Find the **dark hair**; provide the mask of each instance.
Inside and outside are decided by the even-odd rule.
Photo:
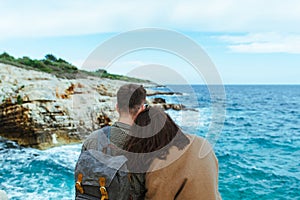
[[[140,107],[143,102],[146,98],[146,91],[143,87],[142,85],[131,84],[127,84],[120,87],[117,93],[117,103],[119,108],[121,112],[128,112],[131,114],[136,114]]]
[[[134,155],[134,159],[132,156],[129,167],[136,170],[137,166],[145,171],[149,168],[152,161],[155,158],[165,159],[169,152],[169,148],[172,146],[176,146],[180,150],[187,146],[190,142],[188,138],[183,133],[180,128],[171,118],[171,117],[162,110],[154,107],[150,107],[141,112],[137,117],[134,124],[131,128],[130,132],[125,145],[127,152],[138,153]],[[146,153],[149,153],[152,152],[151,155]]]

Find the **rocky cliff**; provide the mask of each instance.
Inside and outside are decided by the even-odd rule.
[[[23,69],[9,65],[0,63],[0,136],[16,141],[21,145],[43,149],[68,143],[79,142],[94,130],[110,124],[117,120],[117,112],[115,111],[116,97],[116,92],[120,86],[129,82],[93,77],[89,77],[82,79],[60,79],[53,75],[41,72]],[[157,105],[165,109],[172,109],[179,110],[183,108],[182,105],[167,104],[163,99],[154,98],[149,104]],[[148,91],[149,95],[155,95],[158,91]]]
[[[111,123],[116,120],[117,114],[114,109],[115,103],[115,94],[120,85],[126,82],[120,81],[90,77],[83,79],[70,80],[66,79],[59,79],[52,75],[45,73],[18,68],[13,66],[0,63],[0,135],[11,140],[17,141],[20,145],[36,147],[42,149],[57,145],[68,143],[81,141],[87,134],[96,129]]]

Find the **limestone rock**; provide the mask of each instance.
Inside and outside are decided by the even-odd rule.
[[[152,106],[160,107],[162,109],[167,110],[172,109],[177,111],[184,110],[190,110],[192,109],[187,109],[184,105],[180,104],[173,104],[167,103],[165,99],[160,97],[155,98],[151,99],[151,101],[148,101],[148,104]]]
[[[159,98],[154,98],[152,101],[152,103],[156,104],[159,103],[166,103],[166,100],[162,98],[158,97]]]
[[[21,145],[34,147],[44,149],[53,146],[75,142],[79,142],[94,130],[110,124],[117,119],[117,114],[115,110],[116,97],[116,92],[119,87],[126,83],[122,81],[115,81],[91,77],[84,79],[69,80],[65,79],[59,79],[54,76],[45,73],[27,70],[0,63],[0,75],[1,79],[0,86],[0,135],[8,139],[16,141]]]
[[[124,84],[128,84],[128,82],[107,79],[101,78],[89,77],[82,79],[60,79],[52,75],[46,73],[23,69],[9,65],[0,63],[0,135],[21,145],[44,149],[54,146],[76,142],[80,142],[93,131],[107,125],[110,125],[117,120],[118,115],[115,109],[116,101],[116,93],[119,87]],[[156,98],[155,102],[150,102],[150,104],[160,106],[164,109],[173,109],[178,110],[183,109],[183,105],[167,104],[165,100],[161,98]],[[158,91],[149,94],[151,95],[160,93]]]

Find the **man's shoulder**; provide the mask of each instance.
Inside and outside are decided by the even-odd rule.
[[[101,129],[97,129],[99,130],[96,130],[91,133],[90,132],[90,136],[89,134],[86,139],[85,138],[84,142],[91,140],[97,139],[98,135],[101,131]]]
[[[100,133],[103,133],[103,128],[99,129],[98,129],[94,131],[89,135],[87,137],[84,141],[83,144],[83,149],[87,150],[88,149],[97,149],[98,143],[98,138]]]
[[[107,127],[103,127],[99,129],[95,130],[91,133],[90,132],[90,136],[89,134],[85,140],[93,139],[97,138],[100,133],[105,133],[106,135],[107,131],[110,131],[110,126],[105,126]]]

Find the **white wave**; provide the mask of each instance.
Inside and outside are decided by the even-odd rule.
[[[208,126],[210,122],[210,109],[208,108],[199,108],[194,111],[195,110],[187,110],[181,111],[167,110],[166,113],[168,113],[175,122],[180,126],[184,128],[184,127],[188,127],[191,129],[198,129],[203,128]]]

